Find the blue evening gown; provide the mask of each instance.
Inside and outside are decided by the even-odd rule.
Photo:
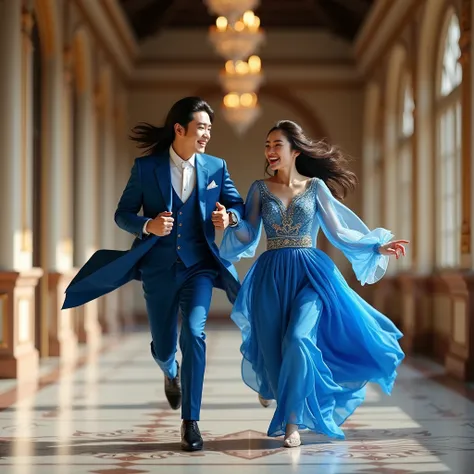
[[[381,228],[370,231],[356,215],[333,197],[323,180],[315,178],[310,180],[305,191],[296,196],[286,208],[278,197],[272,194],[263,180],[255,181],[249,190],[244,220],[236,227],[226,229],[220,251],[221,257],[233,261],[253,256],[261,236],[262,220],[267,237],[267,250],[258,258],[245,277],[231,316],[242,332],[242,378],[247,385],[266,399],[276,399],[277,407],[268,430],[268,436],[284,435],[287,422],[297,424],[300,429],[307,429],[336,438],[345,438],[340,426],[364,400],[366,383],[375,381],[387,394],[391,392],[397,373],[397,368],[404,356],[398,342],[402,335],[391,321],[366,302],[351,289],[331,259],[323,252],[314,247],[320,227],[332,244],[343,252],[351,263],[358,280],[363,284],[376,283],[385,273],[389,258],[378,253],[378,247],[390,241],[392,234]]]

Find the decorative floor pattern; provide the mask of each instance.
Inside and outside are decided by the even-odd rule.
[[[389,398],[370,386],[366,402],[344,426],[346,441],[335,441],[313,434],[303,434],[303,447],[290,450],[281,447],[281,439],[269,439],[265,434],[273,408],[261,408],[255,395],[240,381],[239,332],[230,327],[210,327],[208,334],[208,362],[200,427],[205,440],[205,451],[196,453],[183,453],[179,445],[179,413],[169,410],[163,392],[163,377],[148,353],[149,338],[147,333],[131,334],[102,354],[92,355],[77,367],[57,370],[36,390],[10,390],[0,395],[0,473],[5,474],[93,473],[98,474],[182,473],[231,474],[272,473],[373,474],[438,473],[471,474],[474,470],[474,402],[437,382],[437,374],[426,369],[419,371],[408,363],[402,366],[394,394]]]

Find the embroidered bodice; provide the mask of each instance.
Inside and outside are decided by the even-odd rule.
[[[289,247],[313,247],[312,233],[316,217],[316,205],[315,190],[316,180],[311,180],[307,185],[306,189],[294,197],[286,208],[281,200],[270,191],[264,180],[259,180],[257,185],[260,193],[261,205],[261,214],[267,238],[267,246],[268,250]]]

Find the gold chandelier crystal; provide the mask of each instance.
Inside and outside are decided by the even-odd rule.
[[[259,57],[253,54],[247,61],[240,60],[236,61],[228,60],[225,65],[225,69],[221,71],[219,78],[222,87],[227,93],[234,92],[242,94],[247,92],[254,93],[259,89],[263,81],[264,77],[261,70],[261,61]]]
[[[246,11],[242,17],[234,23],[230,23],[226,17],[221,17],[217,18],[215,27],[211,27],[209,33],[209,37],[219,55],[226,59],[236,61],[243,60],[253,54],[260,46],[264,39],[264,35],[260,28],[260,19],[251,11]]]
[[[247,93],[239,94],[235,92],[231,92],[226,95],[223,100],[223,105],[222,112],[226,120],[234,129],[238,135],[243,135],[256,120],[261,113],[256,93]]]
[[[204,0],[204,2],[207,6],[210,13],[213,15],[224,17],[231,23],[235,22],[247,11],[256,9],[260,2],[259,0]]]

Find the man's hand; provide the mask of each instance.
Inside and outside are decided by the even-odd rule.
[[[173,228],[173,224],[174,220],[172,217],[172,212],[166,211],[159,214],[155,219],[151,220],[147,223],[146,230],[150,233],[162,237],[170,234]]]
[[[216,229],[223,230],[224,230],[228,227],[229,223],[229,216],[226,209],[223,205],[218,202],[216,204],[216,209],[212,214],[212,221]]]

